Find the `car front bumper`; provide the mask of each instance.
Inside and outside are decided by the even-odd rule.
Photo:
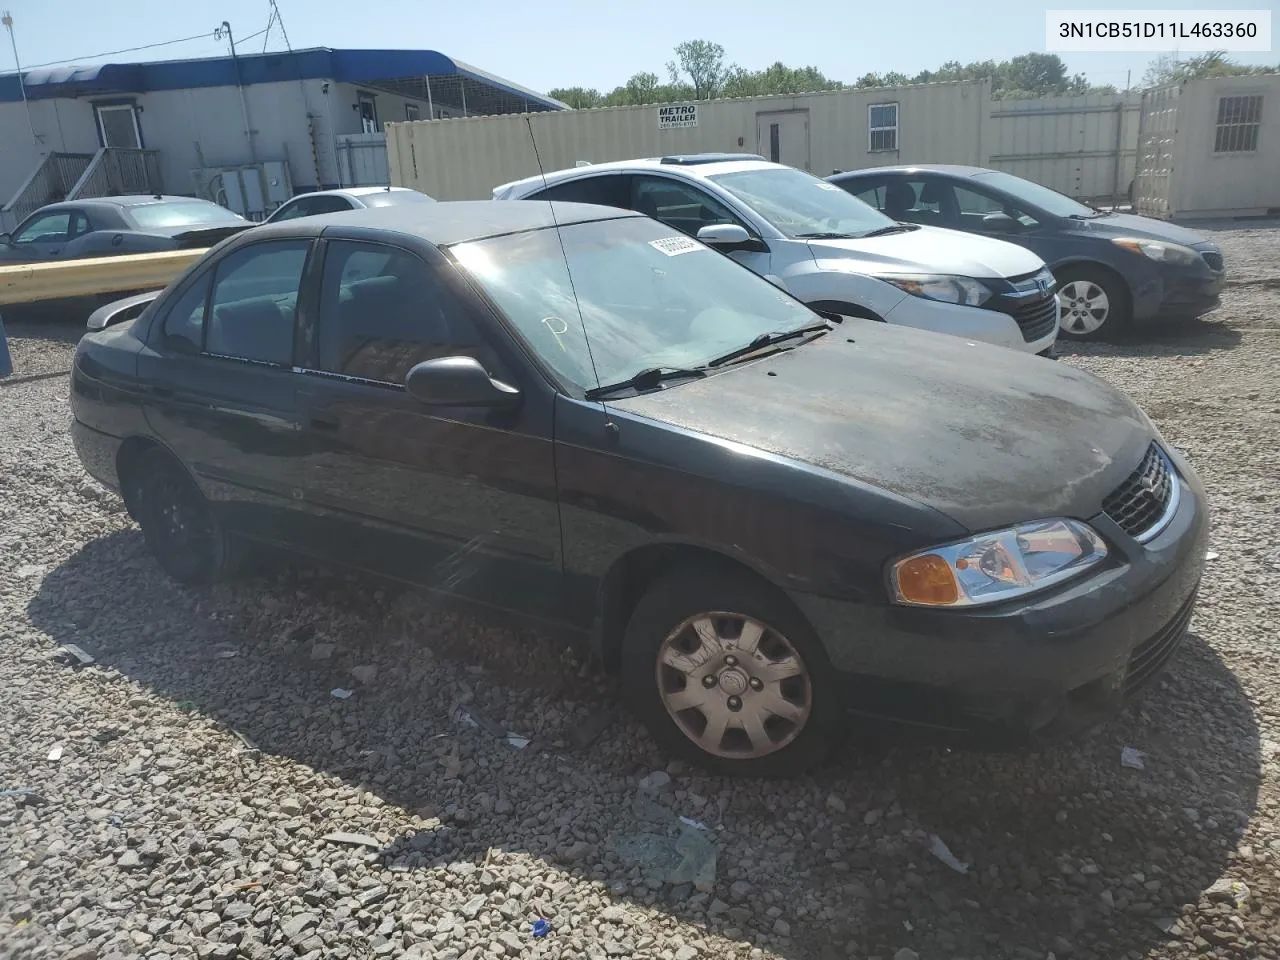
[[[895,305],[884,318],[887,322],[951,335],[975,341],[993,344],[1029,354],[1039,354],[1051,348],[1056,341],[1058,329],[1056,325],[1044,335],[1032,341],[1025,340],[1022,330],[1011,315],[997,310],[943,303],[916,296],[906,296]]]
[[[949,735],[978,735],[981,739],[1016,740],[1076,731],[1106,719],[1163,667],[1180,644],[1191,618],[1203,567],[1208,524],[1202,488],[1185,461],[1170,453],[1180,473],[1180,506],[1163,531],[1145,545],[1135,542],[1103,515],[1090,521],[1111,545],[1111,556],[1098,571],[1034,599],[983,610],[964,611],[842,604],[803,595],[795,598],[814,625],[842,679],[847,710],[864,721],[916,726]]]
[[[1190,266],[1160,265],[1147,276],[1134,292],[1133,317],[1140,322],[1156,320],[1194,318],[1215,309],[1220,303],[1225,271],[1213,271],[1201,262]]]

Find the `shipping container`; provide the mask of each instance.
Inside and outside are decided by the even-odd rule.
[[[1280,74],[1190,80],[1180,85],[1149,90],[1143,94],[1140,133],[1140,154],[1134,197],[1136,212],[1155,217],[1187,219],[1280,215]]]
[[[439,199],[487,199],[496,185],[577,164],[700,152],[749,152],[824,176],[836,171],[909,162],[981,164],[989,153],[988,140],[991,136],[990,84],[986,80],[750,98],[387,124],[388,162],[392,184],[417,189]]]

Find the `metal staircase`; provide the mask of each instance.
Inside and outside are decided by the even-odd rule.
[[[26,216],[43,205],[57,201],[137,194],[156,194],[162,191],[159,150],[120,148],[101,148],[94,154],[63,153],[57,152],[47,155],[0,212],[0,221],[5,229],[11,229]]]

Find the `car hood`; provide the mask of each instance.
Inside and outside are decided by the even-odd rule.
[[[850,320],[817,341],[695,381],[686,381],[647,395],[609,402],[621,411],[766,451],[906,497],[944,513],[971,531],[990,529],[1032,519],[1057,516],[1088,518],[1100,512],[1102,502],[1140,462],[1154,436],[1147,418],[1126,396],[1091,375],[1067,365],[953,337],[859,320]]]
[[[1037,255],[1024,248],[1005,241],[934,227],[923,226],[903,232],[867,238],[807,241],[817,261],[836,261],[832,266],[862,273],[917,274],[926,273],[954,275],[981,278],[1006,278],[1035,273],[1046,266]]]
[[[1129,214],[1117,213],[1089,220],[1071,221],[1073,230],[1104,238],[1123,237],[1138,237],[1166,241],[1200,248],[1217,247],[1195,232],[1173,224],[1150,218]]]

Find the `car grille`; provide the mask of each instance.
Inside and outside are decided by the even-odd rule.
[[[1038,340],[1052,332],[1058,320],[1058,311],[1056,297],[1051,293],[1048,297],[1029,303],[1024,302],[1013,307],[1008,311],[1018,325],[1026,342]]]
[[[1130,655],[1123,683],[1123,695],[1128,697],[1147,684],[1163,667],[1175,653],[1183,638],[1189,625],[1197,596],[1193,593],[1170,622],[1155,635],[1137,646]]]
[[[1221,272],[1224,267],[1224,263],[1223,254],[1216,252],[1202,252],[1201,257],[1209,267],[1216,272]]]
[[[1114,491],[1103,501],[1103,512],[1127,533],[1136,538],[1150,537],[1155,535],[1174,494],[1174,479],[1172,465],[1156,444],[1152,443],[1138,468]]]

